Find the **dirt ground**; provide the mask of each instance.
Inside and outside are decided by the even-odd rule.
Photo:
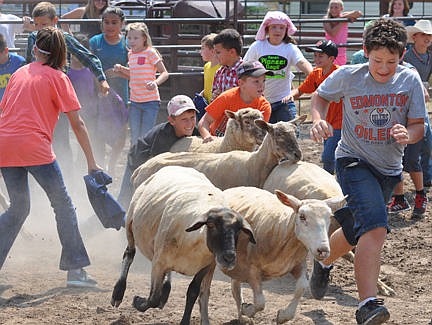
[[[183,313],[186,289],[191,278],[177,276],[173,279],[171,295],[164,310],[154,309],[141,314],[130,305],[135,295],[147,296],[149,291],[149,262],[138,253],[130,272],[125,298],[119,308],[110,307],[110,299],[113,286],[119,274],[122,255],[126,244],[124,230],[103,229],[100,225],[90,222],[91,209],[85,197],[84,187],[81,177],[67,177],[76,182],[69,187],[80,217],[80,227],[93,264],[86,269],[98,282],[97,289],[71,289],[65,287],[66,273],[58,270],[60,250],[52,213],[48,202],[36,186],[33,194],[31,214],[12,249],[4,266],[0,272],[0,324],[138,324],[155,325],[178,324]],[[432,207],[428,205],[428,211],[424,218],[412,220],[408,212],[389,218],[392,228],[385,245],[382,261],[381,278],[397,292],[395,297],[384,297],[391,314],[390,324],[432,324]],[[352,264],[341,259],[335,265],[328,294],[320,301],[312,299],[310,292],[306,292],[299,305],[295,318],[290,324],[355,324],[354,316],[357,300]],[[236,324],[236,310],[228,278],[217,272],[211,288],[209,311],[212,324]],[[277,310],[287,305],[291,299],[294,288],[293,279],[289,276],[265,283],[266,309],[255,316],[255,324],[274,324]],[[306,160],[319,164],[321,145],[313,143],[309,140],[300,140]],[[199,309],[195,305],[192,324],[199,324]],[[246,301],[251,302],[251,290],[245,285],[244,294]],[[118,176],[110,191],[117,193],[120,178]],[[412,184],[406,180],[406,190],[411,201]]]

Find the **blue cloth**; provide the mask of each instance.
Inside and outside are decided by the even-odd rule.
[[[1,170],[8,192],[10,200],[10,208],[0,216],[0,268],[1,268],[8,254],[11,247],[30,211],[30,193],[28,181],[28,173],[32,175],[46,193],[54,210],[58,233],[62,248],[60,263],[60,269],[65,270],[78,269],[90,265],[90,261],[82,240],[78,227],[76,212],[64,184],[63,179],[58,163],[55,161],[52,163],[38,166],[16,167],[2,167]]]
[[[272,123],[276,123],[280,121],[289,121],[295,118],[296,116],[296,109],[295,102],[291,101],[287,103],[282,103],[282,101],[278,101],[278,102],[271,103],[271,114],[269,122]]]
[[[1,100],[4,94],[7,85],[11,76],[15,71],[26,63],[24,58],[21,56],[14,53],[9,52],[9,56],[8,60],[4,64],[0,64],[0,100]]]
[[[146,102],[130,102],[129,118],[129,122],[131,137],[131,146],[137,143],[137,142],[140,137],[144,137],[149,130],[152,129],[156,122],[159,109],[160,105],[160,101],[150,101]]]
[[[209,105],[208,104],[206,100],[203,96],[198,93],[195,93],[195,95],[193,99],[193,102],[196,108],[199,112],[196,116],[197,121],[198,121],[203,117],[206,112],[205,108]]]
[[[380,173],[373,167],[369,164],[357,158],[344,157],[336,160],[336,168],[337,178],[344,195],[348,195],[347,204],[354,218],[354,229],[350,231],[344,231],[344,234],[352,233],[356,238],[346,238],[349,243],[356,243],[363,234],[377,228],[383,227],[390,231],[387,218],[387,202],[389,201],[394,188],[401,180],[401,174],[394,176],[387,176]]]
[[[118,230],[124,225],[124,221],[125,211],[122,207],[113,197],[110,193],[108,193],[106,185],[112,183],[112,178],[103,171],[99,170],[93,172],[83,177],[86,185],[89,200],[97,216],[105,228],[114,228]]]

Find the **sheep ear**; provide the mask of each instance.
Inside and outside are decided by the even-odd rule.
[[[225,115],[229,118],[235,119],[236,115],[235,113],[229,110],[225,110]]]
[[[243,226],[241,230],[249,237],[249,241],[254,244],[256,244],[256,239],[255,241],[254,234],[252,228],[249,223],[245,220],[243,218]]]
[[[344,206],[346,202],[346,198],[348,197],[347,195],[343,197],[335,197],[324,200],[325,203],[329,206],[332,211],[333,212],[334,212],[338,210]]]
[[[301,205],[301,201],[295,197],[291,195],[289,195],[279,190],[275,190],[275,193],[277,197],[280,201],[282,203],[285,205],[290,207],[297,213]]]
[[[290,121],[292,123],[298,126],[303,123],[304,123],[307,118],[307,115],[305,114],[303,115],[302,115]]]
[[[195,223],[188,227],[185,231],[187,232],[191,232],[199,229],[207,223],[207,219],[205,218],[200,218],[202,219],[198,219]]]
[[[271,127],[271,125],[265,121],[261,119],[258,119],[254,120],[255,125],[260,128],[268,132],[270,131]]]

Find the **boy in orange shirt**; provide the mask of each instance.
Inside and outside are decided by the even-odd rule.
[[[198,128],[201,135],[205,142],[213,141],[215,136],[224,136],[226,125],[228,119],[225,114],[225,110],[230,110],[235,112],[243,108],[249,107],[262,111],[265,121],[269,121],[271,113],[271,108],[270,103],[263,97],[265,76],[271,74],[271,71],[267,71],[259,61],[248,61],[239,65],[237,72],[239,86],[227,90],[221,94],[206,107],[206,112],[198,124]]]
[[[315,47],[310,47],[306,48],[306,52],[314,52],[314,61],[316,66],[299,87],[291,91],[290,95],[284,98],[282,102],[287,102],[291,100],[297,99],[304,93],[313,93],[324,80],[335,70],[339,67],[333,63],[338,54],[338,49],[336,44],[330,40],[326,40],[324,41],[319,41]],[[333,135],[324,141],[324,147],[321,158],[323,163],[323,168],[330,173],[334,175],[335,163],[335,150],[341,137],[342,115],[342,101],[337,102],[339,103],[331,102],[329,108],[328,113],[326,118],[327,122],[331,124],[334,130]]]

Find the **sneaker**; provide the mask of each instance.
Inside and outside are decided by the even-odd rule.
[[[388,212],[389,214],[393,214],[408,210],[411,208],[408,202],[404,196],[403,199],[404,200],[396,200],[396,199],[393,195],[392,200],[392,202],[387,206]]]
[[[356,318],[357,324],[368,325],[376,325],[381,324],[387,321],[391,317],[387,309],[384,305],[383,299],[375,299],[370,301],[369,301],[359,309],[356,312]]]
[[[313,271],[310,280],[310,287],[311,293],[314,298],[318,300],[322,299],[325,295],[328,287],[330,272],[333,266],[326,268],[322,267],[318,261],[314,260]]]
[[[413,214],[416,215],[423,215],[426,211],[427,202],[427,198],[425,194],[418,194],[417,192],[415,199],[415,205],[413,210]]]
[[[79,269],[78,271],[74,270],[69,270],[67,273],[67,287],[76,287],[81,288],[90,287],[94,287],[98,284],[95,280],[90,277],[84,269]]]

